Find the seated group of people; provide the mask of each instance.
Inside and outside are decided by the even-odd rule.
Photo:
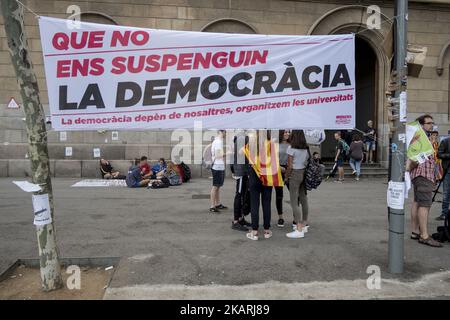
[[[147,156],[143,156],[139,159],[135,159],[134,165],[129,168],[126,178],[127,186],[131,188],[144,187],[151,187],[155,188],[160,187],[166,187],[176,185],[180,185],[182,182],[181,176],[176,165],[170,161],[166,162],[164,158],[160,158],[158,163],[153,166],[149,165]]]
[[[110,162],[104,159],[100,159],[100,169],[103,179],[125,179],[128,187],[132,188],[153,186],[151,187],[166,187],[170,185],[179,185],[183,182],[178,167],[173,162],[169,161],[166,162],[164,158],[160,158],[157,164],[152,166],[148,163],[148,159],[145,155],[139,159],[135,159],[134,164],[130,167],[126,176],[121,174],[111,166]]]

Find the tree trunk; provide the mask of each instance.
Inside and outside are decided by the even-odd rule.
[[[45,292],[61,288],[63,284],[60,269],[54,224],[54,217],[52,189],[49,168],[49,161],[47,143],[47,133],[45,123],[45,115],[39,97],[39,93],[36,76],[33,70],[23,26],[23,8],[14,0],[1,0],[1,6],[4,19],[4,24],[13,66],[15,70],[19,85],[25,114],[29,147],[29,157],[31,162],[32,178],[33,183],[39,184],[42,189],[38,194],[49,194],[49,199],[52,219],[52,223],[41,226],[36,226],[39,250],[41,278],[42,282],[42,288]]]

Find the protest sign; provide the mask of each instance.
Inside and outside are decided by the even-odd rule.
[[[277,35],[257,35],[158,30],[80,22],[80,28],[68,29],[66,20],[40,16],[39,22],[52,123],[54,130],[145,129],[155,129],[194,128],[194,121],[201,121],[204,129],[300,129],[344,129],[355,128],[355,62],[354,35],[299,36]]]
[[[428,157],[434,154],[434,150],[432,145],[430,141],[425,132],[417,121],[407,123],[406,129],[407,151],[407,157],[413,161],[421,163],[425,162]]]

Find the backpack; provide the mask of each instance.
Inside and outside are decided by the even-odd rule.
[[[323,170],[320,164],[314,161],[312,157],[311,156],[309,149],[308,150],[309,157],[307,165],[305,169],[305,176],[304,180],[305,186],[308,191],[315,189],[321,184],[323,175]]]
[[[181,164],[179,166],[181,169],[183,173],[183,179],[182,183],[187,182],[191,179],[191,171],[189,167],[183,162],[181,162]]]
[[[349,156],[350,147],[346,142],[345,140],[341,139],[341,144],[342,142],[344,152],[346,156]]]
[[[170,173],[172,174],[166,175],[166,176],[169,181],[170,185],[173,186],[180,185],[182,184],[182,180],[180,176],[179,175],[175,173]]]
[[[432,236],[433,239],[440,242],[444,242],[449,241],[450,243],[450,229],[448,219],[449,221],[448,214],[444,222],[444,226],[441,226],[437,227],[437,233],[434,233]]]
[[[203,153],[202,162],[202,166],[206,169],[211,169],[212,165],[213,165],[212,156],[212,144],[209,144],[205,149]]]
[[[168,188],[170,185],[169,180],[165,177],[164,177],[159,181],[157,181],[153,182],[150,186],[150,188],[155,189],[164,188]]]

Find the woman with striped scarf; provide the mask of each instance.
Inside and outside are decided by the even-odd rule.
[[[261,130],[255,135],[249,135],[249,143],[245,145],[244,150],[245,155],[252,167],[249,174],[249,184],[250,194],[252,229],[247,235],[247,239],[258,240],[259,218],[259,208],[261,203],[263,214],[264,238],[268,239],[273,235],[270,230],[271,212],[271,197],[273,187],[279,187],[284,185],[279,163],[278,150],[278,145],[271,140],[270,131]]]

